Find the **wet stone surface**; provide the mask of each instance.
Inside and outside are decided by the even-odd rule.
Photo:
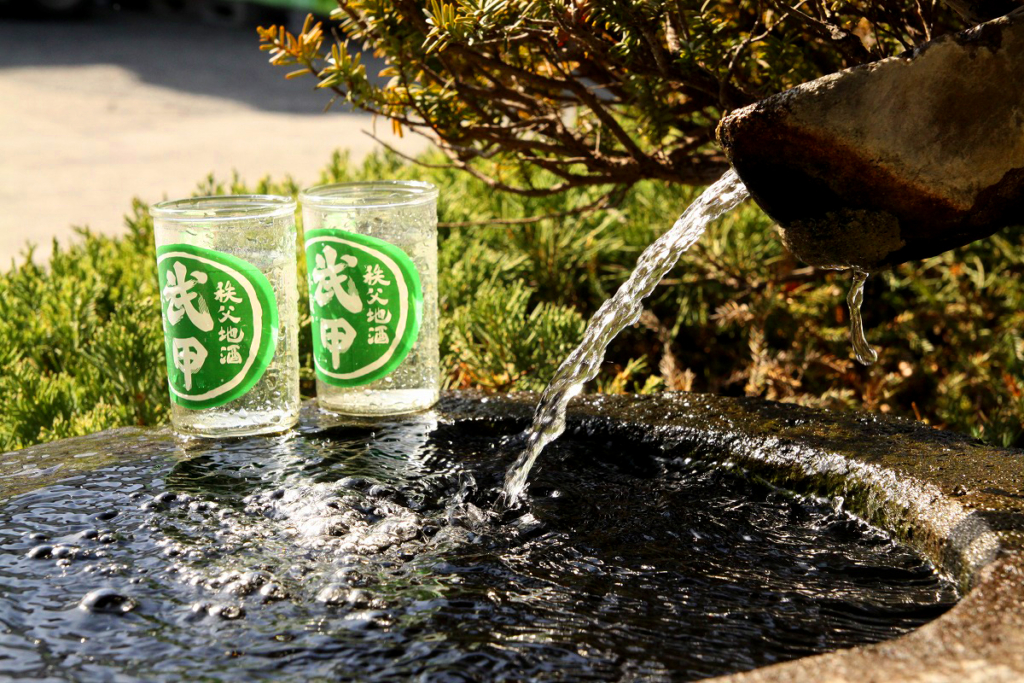
[[[497,515],[489,511],[505,469],[521,449],[521,420],[445,424],[429,414],[388,423],[362,423],[285,436],[183,444],[153,439],[148,455],[136,454],[0,503],[0,675],[20,680],[216,681],[341,679],[466,680],[695,679],[896,636],[942,614],[957,598],[954,588],[919,556],[830,504],[793,497],[671,452],[655,455],[627,442],[566,438],[547,451],[522,508]]]
[[[721,122],[718,139],[757,203],[780,224],[783,241],[804,262],[826,268],[877,270],[911,260],[928,258],[1019,224],[1024,213],[1024,139],[1021,135],[1024,94],[1024,8],[1014,2],[956,0],[959,7],[989,5],[980,16],[996,16],[1018,6],[1015,12],[959,34],[945,35],[903,54],[822,77],[728,114]]]

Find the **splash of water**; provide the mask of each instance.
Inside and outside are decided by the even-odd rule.
[[[515,505],[524,491],[529,473],[537,458],[546,445],[559,437],[565,429],[566,409],[570,400],[581,392],[585,383],[596,376],[608,346],[621,330],[637,321],[642,313],[642,303],[685,251],[697,241],[711,222],[747,198],[749,193],[736,173],[731,169],[712,185],[681,215],[672,228],[643,252],[634,271],[616,293],[600,307],[588,325],[582,342],[561,365],[541,396],[527,439],[526,448],[506,474],[502,501],[509,506]]]
[[[867,342],[864,330],[861,309],[864,296],[863,292],[865,283],[870,274],[862,270],[854,269],[851,288],[848,295],[847,300],[850,313],[850,324],[851,338],[856,359],[863,365],[870,365],[877,361],[878,356],[876,351]]]

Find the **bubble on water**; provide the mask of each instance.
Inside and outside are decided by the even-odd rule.
[[[354,607],[365,607],[371,604],[371,597],[369,593],[362,589],[357,588],[350,590],[346,598],[348,604]]]
[[[229,570],[223,572],[219,575],[210,579],[206,583],[206,587],[213,589],[219,589],[235,580],[241,576],[241,572],[237,570]]]
[[[118,515],[118,511],[111,509],[99,513],[94,517],[101,521],[107,521],[111,520]]]
[[[348,596],[351,589],[348,586],[340,584],[329,584],[320,590],[316,596],[316,601],[329,605],[335,605],[346,604],[348,600]]]
[[[249,571],[241,574],[223,586],[223,592],[239,596],[246,596],[253,593],[273,578],[269,573],[261,571]]]
[[[379,484],[375,484],[370,487],[367,491],[368,495],[376,497],[388,497],[389,495],[393,495],[393,491],[387,487]]]
[[[350,613],[343,619],[342,625],[351,630],[369,630],[379,628],[384,625],[384,619],[385,615],[382,611],[368,610],[363,610]]]
[[[178,501],[178,495],[172,492],[164,492],[155,496],[151,501],[153,505],[161,509],[168,509]]]
[[[239,619],[245,616],[246,612],[243,606],[235,604],[212,603],[204,601],[200,601],[191,605],[190,610],[190,620],[202,619],[208,616],[230,621]]]
[[[134,599],[111,588],[99,588],[88,593],[80,601],[79,608],[90,613],[117,614],[125,614],[135,609],[138,605]]]
[[[267,602],[272,601],[284,600],[290,597],[284,587],[277,583],[272,582],[264,585],[259,589],[259,594],[263,600]]]
[[[99,535],[99,531],[94,528],[90,528],[82,531],[76,537],[82,540],[93,540],[97,539]]]
[[[368,527],[354,529],[341,540],[340,548],[363,554],[378,553],[386,549],[412,539],[418,535],[422,522],[420,516],[411,512],[405,512],[382,520]]]
[[[357,477],[348,476],[337,481],[337,486],[341,488],[350,489],[356,489],[361,490],[366,488],[368,483],[365,479]]]
[[[225,620],[236,620],[244,617],[246,613],[244,607],[237,605],[227,605],[217,604],[209,607],[207,611],[210,616],[216,617]]]
[[[75,547],[59,545],[54,547],[51,552],[51,556],[58,559],[69,558],[73,558],[78,552],[78,548]]]
[[[48,559],[52,556],[53,546],[44,544],[36,546],[29,550],[26,556],[31,559]]]

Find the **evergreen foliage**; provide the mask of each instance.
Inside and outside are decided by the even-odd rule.
[[[639,323],[618,337],[592,390],[611,392],[674,389],[751,396],[839,409],[858,408],[902,415],[977,435],[993,443],[1024,445],[1024,230],[1007,230],[987,240],[870,278],[863,310],[869,339],[881,353],[878,364],[865,369],[851,360],[845,301],[847,276],[800,266],[773,235],[771,222],[750,202],[713,226],[654,292]],[[684,186],[641,181],[627,192],[619,209],[517,224],[472,224],[482,220],[516,220],[563,211],[601,197],[598,188],[577,188],[565,194],[534,198],[492,192],[485,184],[455,170],[411,165],[393,155],[382,155],[353,168],[339,155],[323,174],[324,183],[386,177],[428,180],[440,186],[440,254],[441,350],[447,387],[508,391],[540,389],[581,336],[584,322],[630,273],[640,252],[670,225],[698,191]],[[117,240],[84,232],[74,247],[57,246],[46,268],[24,262],[0,277],[0,451],[116,426],[156,424],[166,419],[167,396],[152,231],[144,206],[136,202],[128,219],[129,233]],[[295,183],[218,183],[208,178],[196,193],[247,192],[295,193]],[[304,291],[300,302],[303,394],[313,395],[307,304]]]
[[[0,417],[0,450],[14,449],[42,441],[89,433],[114,426],[153,424],[166,417],[167,393],[155,371],[162,369],[163,339],[160,327],[152,230],[143,205],[136,202],[128,219],[129,234],[121,239],[112,239],[81,231],[81,243],[67,249],[56,243],[49,263],[44,269],[28,261],[0,277],[0,394],[4,400]]]
[[[365,111],[388,118],[396,132],[419,131],[437,142],[452,167],[462,169],[497,189],[537,196],[595,184],[622,190],[645,178],[697,185],[712,182],[728,168],[725,157],[714,144],[716,124],[726,112],[819,76],[910,50],[940,34],[962,27],[959,17],[936,0],[855,0],[786,2],[777,0],[512,0],[338,0],[331,27],[309,20],[297,35],[277,26],[259,29],[262,45],[274,64],[291,69],[287,77],[314,76],[319,88]],[[361,59],[364,49],[385,60],[388,82],[380,86]]]

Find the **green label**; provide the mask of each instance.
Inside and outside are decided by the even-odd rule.
[[[388,375],[406,358],[418,335],[422,314],[422,290],[419,275],[412,261],[404,251],[382,240],[337,229],[321,229],[307,232],[305,242],[316,373],[321,380],[334,386],[349,387],[367,384]]]
[[[202,409],[220,406],[242,396],[252,388],[268,367],[277,343],[278,313],[274,292],[267,278],[253,265],[229,254],[183,244],[172,244],[157,248],[157,260],[165,338],[165,346],[171,401],[188,408]]]

